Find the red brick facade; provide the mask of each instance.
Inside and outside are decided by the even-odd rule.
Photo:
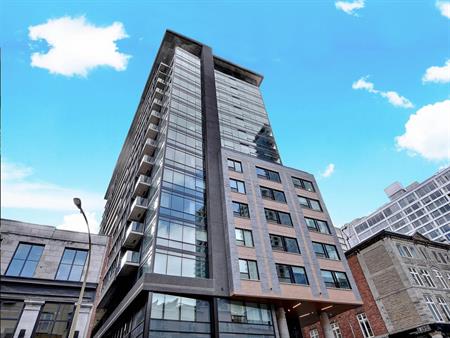
[[[374,299],[359,263],[356,255],[351,255],[353,256],[347,257],[349,265],[361,296],[364,305],[356,309],[350,310],[331,318],[330,321],[336,321],[340,328],[343,337],[346,338],[365,338],[364,337],[357,319],[357,314],[365,312],[373,332],[374,336],[388,335],[388,332]],[[309,333],[311,329],[316,328],[318,329],[320,337],[325,337],[319,323],[303,328],[303,336],[307,338],[311,337]]]

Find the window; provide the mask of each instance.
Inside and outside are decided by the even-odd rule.
[[[396,244],[398,245],[396,245],[400,255],[403,257],[413,258],[413,255],[414,251],[410,249],[413,249],[405,245]]]
[[[24,303],[20,301],[6,300],[0,300],[0,324],[1,322],[0,329],[0,337],[9,338],[14,336],[14,333],[22,312]]]
[[[306,223],[309,230],[321,232],[322,233],[331,234],[330,229],[326,221],[309,218],[305,217]]]
[[[286,265],[282,264],[276,264],[276,268],[279,281],[285,283],[307,285],[309,284],[307,276],[304,267]]]
[[[279,175],[277,172],[262,168],[258,167],[256,167],[256,172],[258,177],[273,181],[277,182],[281,182],[281,180]]]
[[[333,271],[325,270],[321,270],[321,274],[326,286],[327,287],[336,288],[351,289],[346,273],[342,272]]]
[[[271,244],[273,250],[279,250],[287,252],[296,253],[300,253],[300,252],[297,241],[295,238],[286,237],[278,235],[274,235],[270,234],[270,238]]]
[[[246,193],[245,186],[244,182],[238,180],[232,179],[230,179],[230,185],[231,191],[240,193],[244,194]]]
[[[302,207],[310,209],[317,211],[322,211],[322,208],[319,201],[314,199],[312,199],[305,197],[301,196],[297,196],[300,204]]]
[[[444,289],[448,289],[448,285],[445,279],[440,272],[441,271],[435,270],[434,270],[436,278],[438,279]]]
[[[450,321],[450,309],[443,296],[437,296],[438,303],[441,309],[442,313],[444,313],[445,317],[446,317],[447,321]]]
[[[157,249],[154,265],[154,273],[177,276],[207,278],[208,274],[207,266],[205,257],[196,255],[176,252],[169,252],[166,250]]]
[[[427,270],[421,269],[419,270],[424,280],[426,285],[433,288],[435,287],[435,284]]]
[[[292,177],[292,180],[295,187],[298,188],[306,190],[311,192],[315,192],[314,186],[312,182],[310,181],[294,177]]]
[[[359,323],[361,330],[363,334],[364,338],[367,338],[374,337],[374,335],[371,327],[366,314],[365,313],[361,313],[357,315],[357,319]]]
[[[262,197],[262,198],[274,200],[278,202],[285,203],[286,203],[286,200],[284,192],[277,190],[261,186],[260,189]]]
[[[152,298],[151,319],[175,320],[197,322],[209,322],[209,305],[208,301],[191,298],[182,297],[165,294],[153,293]]]
[[[336,246],[328,244],[316,242],[312,242],[314,251],[319,258],[324,258],[336,260],[340,260],[339,254],[338,254]]]
[[[87,250],[68,249],[66,248],[63,255],[56,275],[56,279],[59,280],[80,281],[83,271],[87,255]]]
[[[239,245],[250,247],[253,247],[254,245],[253,241],[252,232],[249,230],[247,230],[236,228],[235,229],[236,244]]]
[[[230,305],[231,319],[232,322],[271,325],[272,322],[270,310],[266,304],[261,304],[249,302],[237,301],[233,300]]]
[[[35,333],[34,337],[42,338],[47,337],[67,337],[69,332],[73,314],[74,308],[73,304],[55,303],[45,303],[40,313],[39,318],[36,325]]]
[[[234,216],[249,218],[250,217],[249,212],[248,205],[243,203],[233,201],[232,204],[233,212]]]
[[[269,222],[274,222],[280,224],[292,226],[292,222],[290,214],[288,213],[283,212],[264,208],[265,212],[266,220]]]
[[[317,338],[321,337],[319,335],[318,329],[311,329],[309,335],[310,333],[310,338]]]
[[[443,319],[438,309],[431,296],[424,295],[425,302],[433,317],[435,321],[442,322],[443,320]]]
[[[411,275],[413,279],[415,284],[419,286],[424,286],[424,284],[421,278],[420,277],[419,273],[417,272],[415,268],[409,267],[411,268],[408,268]]]
[[[37,245],[24,243],[20,243],[18,246],[6,272],[6,276],[29,277],[33,277],[34,273],[43,251],[44,247],[43,245]]]
[[[256,261],[249,260],[239,259],[240,279],[253,280],[259,280],[258,270]]]
[[[229,171],[230,170],[232,170],[238,172],[243,172],[242,167],[242,165],[240,161],[237,161],[232,159],[228,159],[227,162]]]
[[[333,322],[330,323],[334,338],[343,338],[341,331],[339,327],[338,323],[333,321]]]

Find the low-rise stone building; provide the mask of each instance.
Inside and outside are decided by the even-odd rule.
[[[334,338],[405,337],[450,337],[450,258],[449,253],[450,245],[432,241],[419,234],[409,236],[386,231],[382,231],[346,252],[347,259],[364,304],[360,307],[337,315],[333,315],[333,308],[327,309],[333,329]],[[302,329],[305,337],[317,338],[326,336],[320,329],[320,325],[310,325]]]
[[[79,295],[86,268],[88,249],[88,237],[87,233],[59,230],[52,226],[40,225],[5,219],[1,219],[1,263],[0,316],[1,324],[0,337],[66,337],[69,332],[74,311]],[[89,336],[89,326],[93,319],[95,296],[108,242],[108,236],[92,235],[91,261],[87,277],[87,284],[75,334],[80,338]]]

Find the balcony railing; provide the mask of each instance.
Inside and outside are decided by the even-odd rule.
[[[146,155],[152,156],[154,153],[154,152],[157,147],[157,143],[155,140],[151,139],[146,139],[146,140],[144,144],[143,153]]]
[[[148,175],[140,174],[134,188],[133,195],[133,197],[139,196],[144,197],[147,193],[151,186],[151,179]]]
[[[155,163],[154,157],[148,155],[144,155],[139,165],[138,172],[140,174],[144,174],[148,176],[149,176],[152,169]]]
[[[129,218],[129,220],[134,221],[141,221],[148,207],[148,201],[146,198],[140,197],[136,197],[131,206]]]
[[[164,92],[163,90],[159,88],[155,88],[154,91],[154,97],[160,100],[164,97]]]
[[[125,276],[129,275],[137,270],[139,266],[140,255],[138,251],[135,251],[127,250],[121,259],[119,272],[118,276]]]
[[[161,113],[158,111],[152,110],[150,116],[150,123],[157,125],[160,123],[161,117]]]
[[[156,98],[154,98],[151,104],[150,109],[152,112],[153,110],[159,112],[161,110],[162,106],[162,101]]]
[[[143,236],[143,223],[137,222],[132,222],[128,227],[125,234],[125,237],[123,245],[126,248],[131,249],[135,249],[138,243],[139,243]]]
[[[159,127],[156,125],[152,123],[150,123],[148,128],[147,129],[146,134],[146,138],[155,139],[156,139],[157,136],[159,131]]]

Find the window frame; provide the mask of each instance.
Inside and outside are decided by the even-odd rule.
[[[432,296],[428,295],[423,295],[424,299],[425,299],[425,303],[431,314],[434,319],[438,322],[444,322],[444,318],[443,318],[441,313],[439,312],[438,308],[434,302]]]
[[[271,241],[271,246],[272,250],[295,254],[299,254],[300,255],[301,253],[297,238],[285,236],[277,234],[270,234],[269,232],[270,243]],[[293,240],[295,241],[297,250],[296,252],[292,251],[289,251],[288,248],[286,241],[286,239]],[[275,237],[275,236],[280,238],[281,240],[281,249],[278,249],[278,247],[274,247],[272,244],[272,238]]]
[[[235,228],[235,235],[236,245],[241,246],[250,247],[254,247],[254,241],[252,231],[247,229],[239,228]],[[237,241],[241,241],[237,239],[237,232],[241,231],[242,235],[243,241],[242,239],[243,244],[241,244]],[[249,235],[251,239],[251,245],[248,245],[246,242],[247,236],[246,238],[245,233],[249,234]]]
[[[357,314],[356,317],[358,321],[360,328],[363,334],[364,338],[370,338],[375,337],[374,332],[371,326],[366,313],[364,312]]]
[[[36,319],[36,322],[33,331],[32,336],[33,338],[35,334],[42,333],[37,331],[39,327],[40,322],[42,322],[51,323],[50,336],[52,333],[56,323],[64,322],[67,323],[69,330],[73,320],[73,316],[75,311],[75,306],[70,303],[56,302],[45,302],[42,306]],[[55,316],[51,319],[41,319],[41,317],[47,304],[53,304],[57,305],[57,310]],[[72,311],[71,315],[68,320],[59,320],[57,319],[59,316],[61,312],[61,307],[65,305],[73,306],[72,307]]]
[[[326,288],[334,288],[339,289],[350,290],[353,288],[352,287],[349,280],[347,275],[346,272],[342,271],[336,271],[324,269],[320,269],[321,273],[321,277],[323,281],[324,280],[322,272],[330,272],[333,279],[333,284],[335,285],[331,286],[327,285],[324,281]],[[340,283],[336,275],[336,273],[344,274],[346,278],[347,283],[349,287],[347,288],[342,287],[341,288]]]
[[[45,249],[45,244],[41,244],[26,242],[19,242],[17,246],[5,272],[5,276],[12,277],[33,278],[35,273],[36,273],[36,269],[42,257],[42,255]],[[31,276],[27,276],[23,275],[22,274],[26,265],[28,261],[35,262],[36,262],[36,265]],[[17,258],[16,257],[16,256],[21,245],[27,245],[31,246],[26,255],[25,259]],[[23,261],[23,263],[20,269],[20,272],[16,275],[9,272],[12,265],[15,260],[18,261]],[[38,247],[42,248],[42,250],[37,260],[29,260],[30,255],[34,247]]]
[[[299,203],[302,208],[306,208],[311,210],[319,212],[323,212],[324,211],[321,203],[320,200],[316,199],[313,199],[305,196],[297,195],[297,196]],[[311,201],[317,202],[319,209],[316,209],[312,207],[312,205]],[[300,202],[300,198],[306,199],[307,205],[303,204]]]
[[[279,173],[275,171],[268,169],[256,166],[256,174],[258,178],[264,179],[275,182],[280,183],[281,183],[281,178]],[[262,170],[266,173],[263,175],[258,173],[258,170]],[[273,179],[273,177],[277,177],[277,179]],[[273,176],[270,175],[273,174],[277,174]]]
[[[268,208],[264,208],[265,217],[267,222],[286,226],[291,227],[293,227],[292,218],[290,213],[276,210]],[[290,224],[282,223],[281,220],[280,213],[288,216],[290,221]],[[267,212],[274,212],[276,216],[277,220],[275,221],[272,220],[267,218]]]
[[[300,266],[278,263],[275,264],[278,279],[279,283],[283,283],[297,285],[301,285],[308,286],[310,285],[306,270],[304,266]],[[306,284],[302,283],[297,283],[295,278],[295,274],[293,268],[302,269],[306,280]],[[282,267],[288,270],[289,274],[290,282],[284,281],[280,281],[280,278],[287,278],[285,277],[280,277],[279,272],[279,268]]]
[[[18,314],[17,318],[9,317],[5,316],[6,312],[5,311],[0,311],[0,319],[3,324],[5,321],[10,322],[15,321],[14,329],[13,327],[12,329],[13,336],[17,328],[19,322],[22,316],[25,306],[25,304],[23,300],[11,299],[1,299],[0,302],[1,306],[0,307],[3,310],[4,308],[4,303],[12,303],[17,304],[17,303],[21,304],[21,308],[18,312]]]
[[[245,183],[246,182],[232,178],[229,178],[229,183],[231,191],[236,193],[245,194],[246,194],[246,190]],[[235,184],[236,185],[235,187],[231,184]],[[241,191],[241,187],[242,189],[244,191]]]
[[[331,244],[319,242],[312,241],[313,247],[313,249],[317,257],[323,259],[327,259],[336,261],[340,261],[341,259],[340,255],[338,251],[337,246]],[[319,256],[317,252],[315,250],[315,244],[319,245],[322,247],[325,257],[323,257]],[[330,254],[328,250],[328,247],[332,247],[334,248],[338,258],[336,259],[330,257]]]
[[[241,161],[236,160],[229,158],[227,158],[227,165],[228,169],[232,171],[241,173],[243,172],[242,163]],[[236,168],[236,164],[238,164],[240,168],[240,170],[237,170]],[[233,166],[231,168],[230,165],[230,160],[233,164]]]
[[[308,180],[293,176],[291,176],[292,181],[295,188],[302,189],[311,192],[316,192],[316,189],[313,182]],[[307,182],[311,185],[312,189],[312,190],[307,189],[305,185],[305,182]],[[298,185],[295,183],[295,179],[296,180],[300,181],[300,185]]]
[[[316,219],[309,217],[304,217],[305,219],[306,225],[309,231],[314,231],[319,233],[331,235],[331,232],[330,227],[327,221],[318,219]],[[323,222],[325,225],[327,229],[327,232],[324,232],[320,230],[321,228],[318,222]],[[314,228],[313,228],[309,226],[308,220],[312,220],[315,226]]]
[[[246,280],[259,281],[260,279],[258,265],[256,260],[247,259],[239,258],[238,262],[239,266],[240,278],[242,280]],[[252,273],[250,272],[250,268],[249,263],[250,263],[254,264],[256,275],[257,275],[256,278],[252,278]],[[241,269],[241,262],[245,262],[246,266],[247,272],[242,272]],[[248,276],[248,278],[243,278],[243,274],[247,274]]]
[[[273,201],[285,204],[287,204],[286,196],[284,192],[280,190],[275,189],[263,186],[260,186],[260,188],[261,198],[264,199]],[[271,195],[271,197],[268,197],[263,194],[263,189],[265,189],[269,191]],[[280,200],[275,197],[275,193],[281,193],[283,197],[283,200]]]
[[[83,249],[65,247],[59,263],[56,272],[54,279],[56,280],[67,281],[73,281],[78,282],[82,280],[84,273],[88,273],[85,270],[86,266],[86,262],[88,258],[89,252],[89,250]],[[81,252],[85,252],[86,254],[82,268],[79,280],[74,280],[70,279],[70,276],[72,272],[72,270],[74,266],[75,259],[79,251]],[[63,263],[63,259],[65,254],[67,250],[71,250],[76,252],[75,253],[70,264],[70,266],[69,272],[66,279],[57,278],[61,265],[69,265],[68,263]],[[79,266],[81,265],[77,265],[75,266]]]
[[[250,213],[248,204],[236,201],[232,201],[232,209],[234,217],[250,218]],[[239,205],[239,210],[241,206],[245,206],[247,215],[243,215],[239,213],[239,214],[234,210],[234,206],[237,205]]]

